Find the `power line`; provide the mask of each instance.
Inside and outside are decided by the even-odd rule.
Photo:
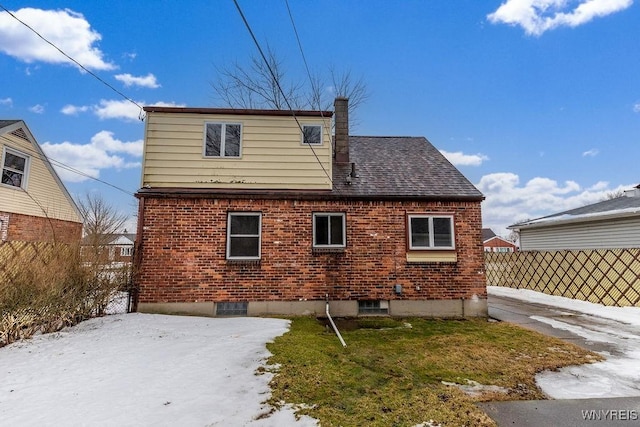
[[[0,4],[0,8],[35,34],[41,39],[50,45],[58,51],[64,56],[93,77],[119,95],[126,100],[137,106],[140,110],[139,117],[142,121],[144,118],[143,107],[110,84],[94,73],[62,50],[52,42],[47,39],[37,31],[19,18],[5,7],[4,5]]]
[[[299,128],[302,133],[304,132],[300,123],[284,91],[281,86],[279,81],[275,74],[260,45],[243,12],[237,0],[233,0],[236,7],[245,25],[245,26],[253,40],[269,72],[284,100]],[[315,150],[311,144],[307,144],[311,150],[318,163],[333,186],[333,182],[332,178],[329,174],[319,158]]]

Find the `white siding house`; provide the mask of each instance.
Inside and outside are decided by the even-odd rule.
[[[639,248],[640,244],[640,185],[632,190],[627,191],[623,196],[563,212],[513,225],[507,228],[520,232],[520,248],[524,251],[569,250],[594,249]]]

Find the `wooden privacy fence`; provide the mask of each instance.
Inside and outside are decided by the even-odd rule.
[[[501,286],[520,289],[527,289],[554,295],[611,306],[640,306],[640,247],[630,249],[592,250],[552,251],[530,251],[510,253],[485,253],[485,271],[488,286]]]

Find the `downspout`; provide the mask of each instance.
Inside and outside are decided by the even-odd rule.
[[[132,272],[133,284],[131,291],[132,293],[132,298],[130,311],[137,312],[138,307],[140,279],[139,277],[142,260],[142,238],[144,227],[145,197],[142,195],[139,196],[138,217],[136,236],[136,240],[134,244],[134,248]]]
[[[340,341],[343,347],[346,347],[346,344],[342,337],[333,320],[330,314],[329,309],[329,298],[327,293],[326,296],[326,314],[333,329]]]

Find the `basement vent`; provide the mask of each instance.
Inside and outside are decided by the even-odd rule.
[[[370,300],[364,301],[358,301],[358,313],[366,315],[367,314],[388,314],[388,301]]]
[[[246,316],[247,312],[248,302],[217,302],[216,305],[216,315],[221,316]]]
[[[29,140],[26,133],[25,132],[22,128],[19,128],[9,133],[12,135],[22,139],[26,141],[30,141]]]

